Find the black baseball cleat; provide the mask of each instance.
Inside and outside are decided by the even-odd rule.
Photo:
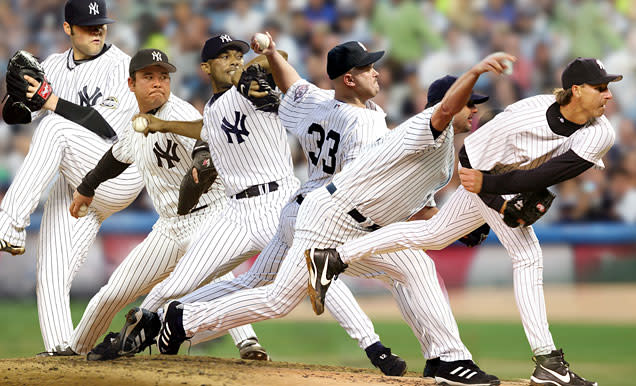
[[[429,377],[434,378],[440,365],[441,361],[439,357],[435,358],[429,359],[426,362],[425,367],[423,371],[423,377]]]
[[[496,376],[485,373],[471,360],[463,360],[448,362],[440,360],[439,367],[435,375],[435,381],[440,385],[454,385],[491,386],[500,385],[500,381]]]
[[[391,376],[401,376],[405,374],[407,370],[407,363],[400,357],[391,352],[390,348],[384,346],[378,342],[365,350],[372,364],[381,370],[384,375]],[[372,348],[377,347],[377,350]]]
[[[120,333],[120,343],[119,354],[122,356],[130,356],[143,351],[148,347],[155,343],[155,339],[159,333],[161,322],[157,314],[142,308],[134,307],[126,314],[126,322]]]
[[[168,302],[164,307],[164,321],[161,327],[157,343],[158,348],[162,354],[176,355],[177,354],[182,343],[187,340],[183,326],[183,307],[181,303],[175,300]]]
[[[535,369],[530,379],[530,384],[534,386],[541,386],[545,385],[558,386],[597,386],[596,382],[589,381],[579,376],[569,369],[569,364],[564,358],[562,349],[554,350],[550,353],[545,355],[538,355],[533,357],[533,360],[536,364]]]
[[[118,353],[121,345],[120,334],[121,333],[109,332],[102,342],[96,346],[88,353],[86,357],[87,361],[94,361],[113,360],[122,356]]]
[[[326,293],[331,283],[332,279],[335,280],[339,274],[344,272],[348,265],[342,262],[336,249],[321,249],[313,248],[305,251],[306,262],[309,272],[308,291],[314,312],[320,316],[324,311],[324,305]]]
[[[11,253],[13,255],[19,255],[24,254],[25,250],[26,249],[22,246],[16,246],[4,240],[0,239],[0,251],[5,252]]]

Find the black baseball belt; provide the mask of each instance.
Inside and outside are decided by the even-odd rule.
[[[232,197],[236,199],[241,199],[255,197],[272,192],[277,191],[279,187],[278,182],[272,181],[274,182],[269,182],[264,184],[256,185],[251,186],[243,191],[240,192]]]
[[[361,224],[367,222],[373,222],[372,220],[366,217],[355,208],[346,213],[351,217],[357,222]],[[326,186],[327,191],[332,195],[336,192],[337,188],[332,182]],[[369,226],[361,226],[368,230],[373,231],[381,228],[381,226],[377,224],[373,224]]]

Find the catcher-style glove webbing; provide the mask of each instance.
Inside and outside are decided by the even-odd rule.
[[[39,111],[52,94],[52,87],[48,82],[43,68],[35,57],[27,51],[20,50],[13,55],[8,64],[6,77],[7,89],[7,93],[12,96],[15,102],[21,102],[32,112]],[[31,99],[27,99],[26,95],[30,86],[29,82],[23,77],[29,75],[40,83],[39,87]]]
[[[280,103],[280,93],[273,89],[268,81],[268,74],[258,63],[247,67],[242,73],[237,86],[238,91],[245,97],[250,100],[257,110],[269,112],[278,112],[278,108]]]
[[[510,227],[516,227],[520,225],[527,226],[531,225],[544,215],[550,207],[555,197],[555,195],[546,189],[535,192],[520,193],[515,196],[506,202],[506,206],[503,213],[503,221]]]

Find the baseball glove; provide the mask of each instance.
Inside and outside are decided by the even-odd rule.
[[[473,247],[480,244],[487,238],[490,231],[490,227],[488,224],[484,224],[468,234],[457,240],[469,247]]]
[[[242,95],[252,102],[257,110],[277,113],[280,102],[280,93],[273,89],[268,81],[268,74],[258,63],[247,67],[242,73],[238,83],[237,88]]]
[[[198,150],[194,155],[192,168],[197,168],[199,183],[195,183],[192,174],[192,169],[183,177],[180,187],[178,206],[177,211],[178,215],[184,215],[189,213],[198,202],[202,194],[208,191],[208,190],[218,176],[218,174],[212,162],[209,150]]]
[[[26,51],[20,50],[13,55],[8,64],[6,77],[7,89],[8,94],[14,98],[14,102],[21,102],[32,112],[39,111],[52,94],[52,88],[46,78],[44,70],[38,61],[33,55]],[[39,87],[31,99],[26,97],[30,85],[26,79],[24,79],[24,75],[29,75],[40,83]]]
[[[519,193],[511,199],[506,202],[506,206],[503,213],[503,221],[510,227],[516,227],[520,225],[527,226],[531,225],[547,212],[555,197],[555,195],[546,189],[535,192]]]

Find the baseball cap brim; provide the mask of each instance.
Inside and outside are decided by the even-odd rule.
[[[209,60],[217,58],[219,54],[225,51],[230,48],[234,48],[243,53],[244,54],[250,50],[250,46],[246,42],[239,40],[234,40],[227,43],[220,45],[215,52],[211,53],[206,53],[207,57],[204,59],[202,58],[205,63]]]
[[[371,64],[376,62],[384,55],[384,51],[379,51],[375,52],[370,52],[361,59],[355,66],[356,67],[363,67]]]
[[[604,84],[612,82],[616,82],[622,80],[623,76],[622,75],[612,74],[607,74],[607,75],[603,77],[592,83],[587,83],[590,84],[595,84],[593,85],[600,84]]]
[[[132,70],[135,72],[139,71],[152,66],[159,66],[165,69],[170,73],[173,73],[177,71],[176,67],[173,65],[169,63],[161,62],[154,62],[139,68]]]
[[[489,100],[489,96],[479,94],[475,93],[472,93],[469,100],[471,102],[474,104],[480,104],[485,102]]]
[[[99,25],[110,24],[115,23],[115,20],[105,17],[101,18],[93,18],[82,21],[81,20],[74,23],[73,24],[73,25],[84,26],[94,26]]]

